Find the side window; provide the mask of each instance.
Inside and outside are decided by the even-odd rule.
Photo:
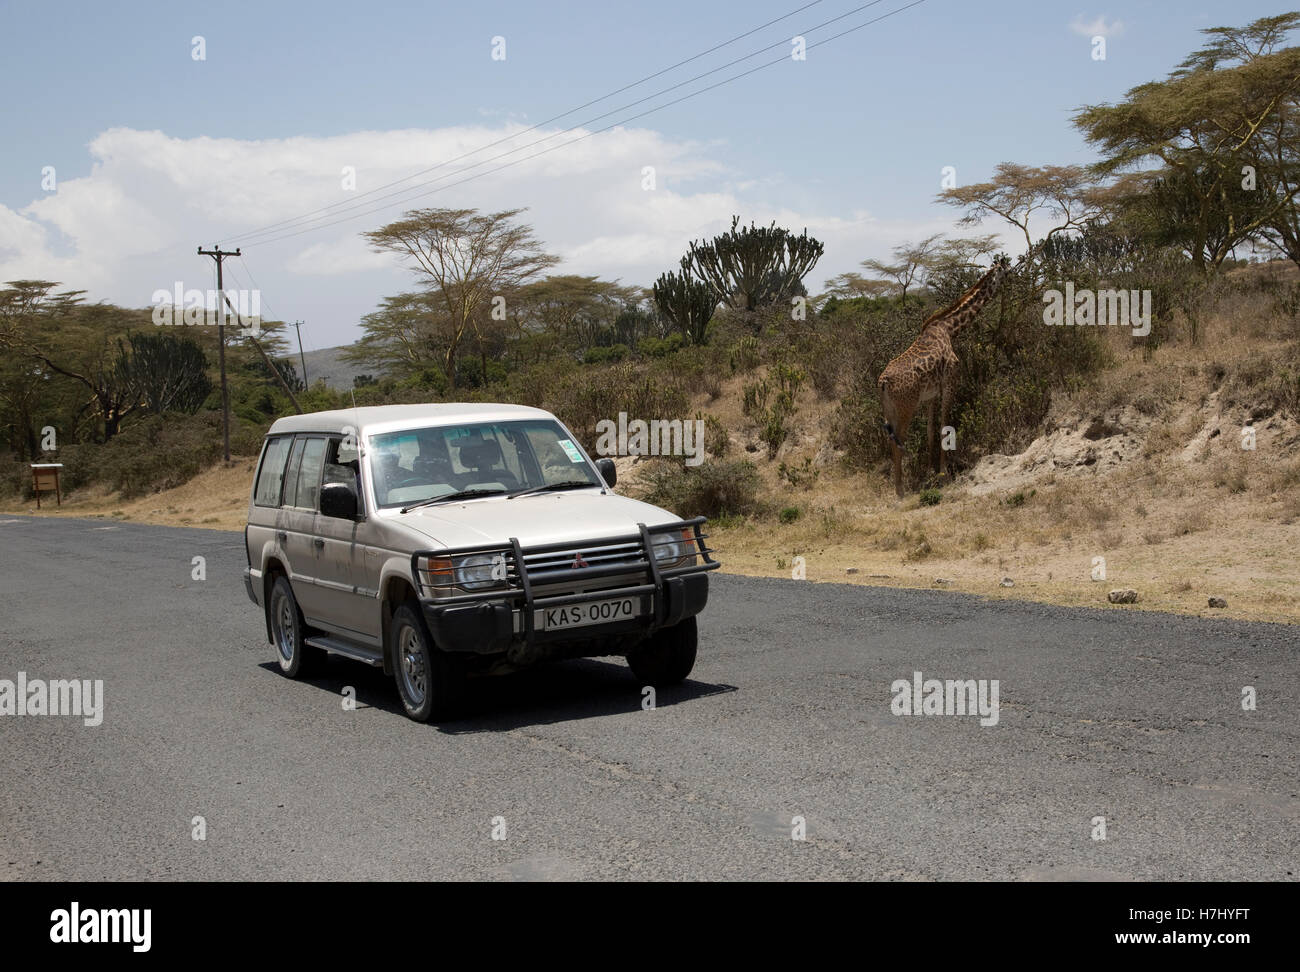
[[[282,503],[283,507],[292,507],[296,505],[297,485],[303,450],[306,440],[302,437],[298,437],[294,441],[286,471]]]
[[[324,465],[323,484],[342,483],[349,485],[360,498],[359,467],[359,459],[354,441],[335,438],[331,438],[328,442]]]
[[[293,440],[289,435],[269,440],[265,448],[259,469],[254,497],[255,505],[269,507],[279,506],[281,489],[289,448]]]
[[[297,480],[297,488],[294,506],[313,510],[317,508],[323,461],[327,440],[322,437],[311,437],[306,439],[306,443],[302,453],[301,463]]]

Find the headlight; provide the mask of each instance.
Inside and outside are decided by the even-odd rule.
[[[672,534],[651,534],[651,541],[654,547],[656,561],[662,566],[682,560],[693,552],[694,540],[693,534],[688,530],[683,530],[680,535]]]
[[[487,554],[474,554],[459,561],[456,572],[458,585],[468,590],[478,590],[494,586],[503,582],[500,576],[504,567],[504,558],[500,555],[494,556]],[[498,578],[493,576],[494,568],[499,568]]]

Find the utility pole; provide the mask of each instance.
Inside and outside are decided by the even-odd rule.
[[[222,260],[228,256],[240,256],[240,248],[233,251],[223,251],[215,244],[212,250],[205,250],[200,246],[197,251],[199,255],[209,255],[215,260],[217,269],[217,286],[220,297],[218,304],[218,335],[220,378],[223,422],[223,450],[225,463],[230,463],[229,424],[229,403],[225,357],[224,323],[225,317],[225,296],[222,271]]]
[[[300,321],[295,321],[295,327],[297,332],[300,354],[300,359],[302,367],[302,374],[304,390],[308,388],[308,383],[307,372],[301,337],[300,327],[304,322]]]

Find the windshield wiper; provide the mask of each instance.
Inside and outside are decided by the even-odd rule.
[[[475,488],[455,492],[431,498],[407,505],[399,511],[406,514],[409,510],[448,501],[487,495],[496,495],[506,492],[501,489],[487,489]]]
[[[571,480],[525,488],[509,493],[508,498],[512,498],[549,491],[557,491],[588,487],[595,487],[599,484],[588,481]]]

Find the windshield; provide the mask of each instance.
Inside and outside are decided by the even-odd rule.
[[[576,444],[557,423],[545,419],[431,427],[370,436],[368,455],[378,508],[400,507],[467,491],[482,491],[484,495],[581,482],[594,486],[603,485]]]

